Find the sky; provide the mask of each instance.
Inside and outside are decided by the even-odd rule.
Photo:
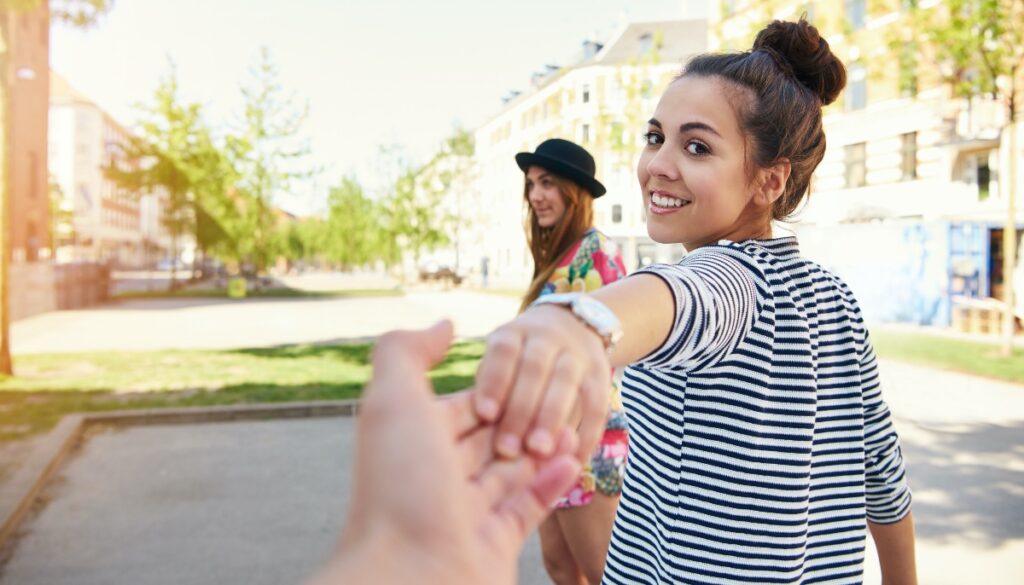
[[[145,102],[174,62],[183,97],[204,104],[210,124],[223,129],[238,121],[242,87],[262,47],[268,48],[286,90],[294,93],[297,103],[308,103],[309,115],[302,131],[311,148],[310,163],[322,169],[316,178],[276,197],[278,205],[305,215],[323,208],[328,188],[350,173],[371,190],[382,187],[379,147],[400,144],[411,163],[424,162],[456,127],[474,129],[500,110],[502,96],[512,89],[527,90],[531,73],[548,64],[566,64],[585,38],[605,40],[626,22],[678,19],[700,10],[705,0],[519,0],[511,3],[476,0],[378,0],[374,1],[336,0],[115,0],[112,11],[97,25],[83,31],[56,24],[51,35],[51,68],[128,128],[138,116],[137,104]]]

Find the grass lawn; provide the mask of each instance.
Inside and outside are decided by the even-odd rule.
[[[369,376],[369,344],[302,345],[263,349],[43,354],[16,356],[16,377],[0,380],[0,441],[7,441],[50,430],[65,414],[121,409],[299,401],[358,397]],[[1024,384],[1024,351],[1018,350],[1012,359],[999,358],[997,346],[924,334],[879,330],[871,334],[880,357],[1006,380]],[[430,374],[440,394],[470,386],[483,346],[483,342],[456,343],[446,360]]]
[[[253,290],[247,291],[246,298],[346,298],[392,296],[403,296],[404,292],[399,289],[362,289],[318,291],[311,291],[295,289],[268,289],[266,290]],[[174,290],[132,291],[113,295],[113,300],[150,299],[183,298],[228,298],[226,290],[214,289],[179,289]]]
[[[871,331],[871,338],[879,357],[919,364],[921,365],[1024,384],[1024,350],[1016,348],[1011,358],[1000,357],[1000,348],[996,342],[990,343],[958,339],[920,333],[897,332],[880,329]]]
[[[303,345],[263,349],[45,354],[18,356],[15,361],[16,377],[0,380],[0,441],[7,441],[50,430],[66,413],[126,409],[357,398],[369,377],[369,344],[345,345]],[[483,347],[480,342],[455,344],[446,360],[430,373],[439,394],[470,386]]]

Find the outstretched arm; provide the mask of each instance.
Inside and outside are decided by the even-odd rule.
[[[581,460],[589,456],[599,439],[607,412],[607,398],[612,366],[630,365],[662,344],[673,326],[675,305],[670,289],[660,277],[646,274],[639,274],[603,287],[589,295],[605,304],[619,319],[624,335],[610,357],[597,334],[564,307],[542,306],[532,308],[491,334],[476,376],[477,412],[485,420],[500,420],[495,450],[508,458],[521,454],[524,438],[531,451],[541,454],[551,453],[558,430],[575,418],[580,420],[578,453]]]

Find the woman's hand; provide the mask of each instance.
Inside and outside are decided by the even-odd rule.
[[[495,330],[488,338],[486,350],[477,372],[475,388],[477,413],[483,420],[498,422],[495,438],[495,450],[504,457],[517,457],[526,448],[535,454],[543,456],[554,452],[556,439],[565,427],[578,425],[579,445],[577,455],[581,462],[587,461],[598,443],[606,421],[611,380],[611,367],[602,341],[597,333],[577,319],[567,308],[555,306],[539,306],[527,310],[515,320]]]

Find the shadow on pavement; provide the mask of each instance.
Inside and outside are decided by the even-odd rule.
[[[915,494],[913,511],[918,538],[943,543],[969,543],[975,546],[997,548],[1007,541],[1024,538],[1024,420],[1009,426],[981,423],[967,424],[921,425],[908,421],[899,421],[903,451],[908,470],[910,484]]]

